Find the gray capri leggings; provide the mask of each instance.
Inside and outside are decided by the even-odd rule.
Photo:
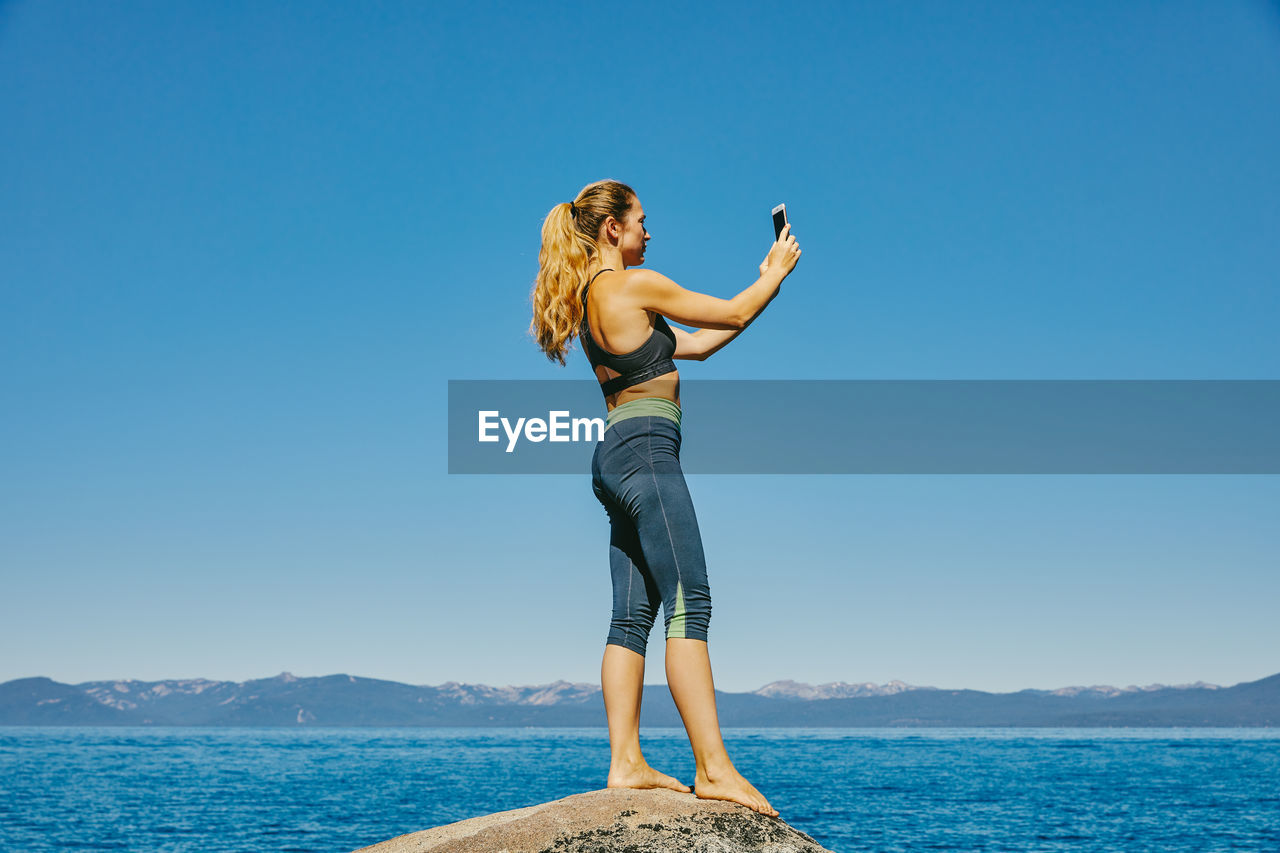
[[[659,603],[663,605],[666,638],[707,639],[711,603],[703,547],[694,508],[679,462],[681,434],[677,420],[662,414],[640,414],[613,420],[622,411],[656,411],[660,408],[636,400],[613,409],[602,441],[597,444],[592,462],[593,490],[607,512],[611,526],[609,557],[613,588],[613,613],[606,644],[618,644],[644,655]],[[677,418],[679,409],[669,403]]]

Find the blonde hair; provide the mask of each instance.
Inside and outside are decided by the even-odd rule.
[[[637,196],[628,185],[614,180],[603,180],[588,185],[581,190],[573,202],[557,204],[545,218],[542,226],[539,268],[531,294],[533,316],[529,331],[549,359],[564,366],[569,344],[580,328],[584,309],[582,297],[588,282],[587,274],[591,262],[599,253],[597,238],[601,224],[611,215],[621,223]]]

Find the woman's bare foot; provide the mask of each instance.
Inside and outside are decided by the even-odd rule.
[[[700,769],[695,777],[695,793],[698,798],[726,800],[739,803],[767,816],[777,817],[779,813],[774,809],[757,789],[735,770],[715,774],[715,778],[711,778]]]
[[[606,787],[611,788],[619,787],[634,788],[656,788],[663,787],[686,793],[691,791],[690,787],[681,783],[673,777],[659,772],[645,763],[640,765],[629,765],[621,767],[611,767],[608,775]]]

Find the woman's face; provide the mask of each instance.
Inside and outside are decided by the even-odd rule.
[[[645,226],[646,215],[638,199],[633,197],[632,203],[622,223],[623,228],[619,244],[623,262],[627,267],[643,264],[647,241],[651,238]]]

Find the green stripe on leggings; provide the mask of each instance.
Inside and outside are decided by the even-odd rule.
[[[675,609],[667,633],[667,638],[686,638],[686,612],[681,583],[678,580]]]

